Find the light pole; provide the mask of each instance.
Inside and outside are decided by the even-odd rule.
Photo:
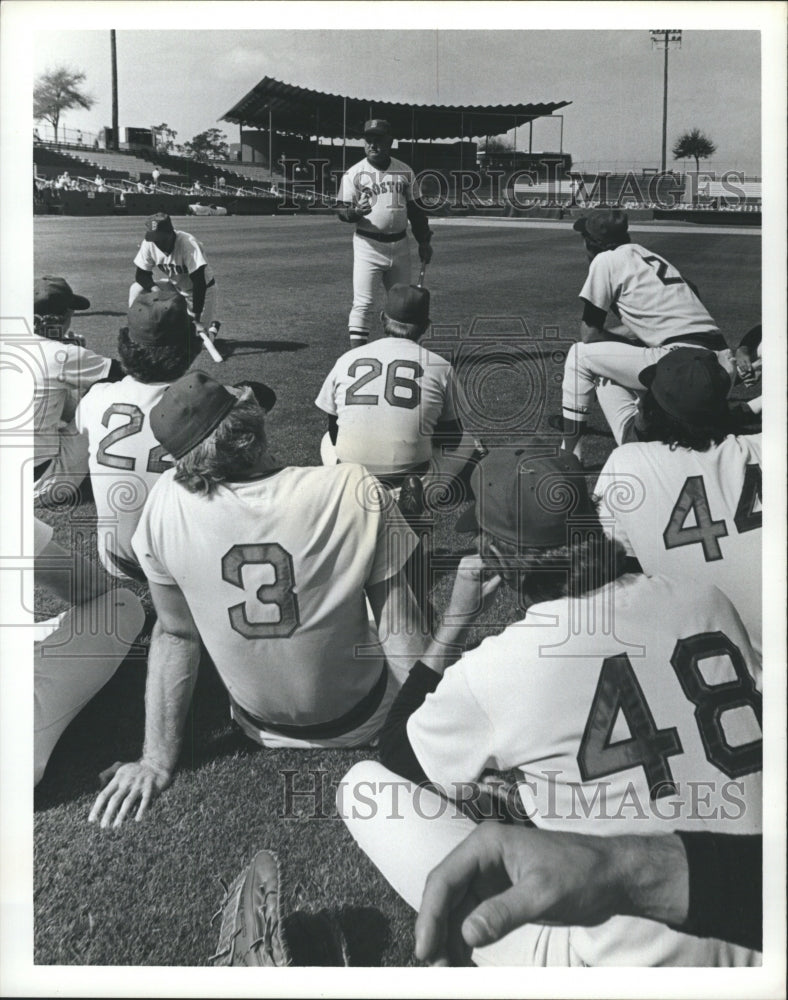
[[[116,38],[116,32],[113,28],[111,31],[111,60],[112,82],[112,123],[113,137],[112,148],[117,151],[119,148],[119,143],[118,100],[117,67]]]
[[[649,32],[653,48],[664,49],[664,70],[663,103],[662,139],[661,162],[661,171],[664,175],[666,171],[667,129],[668,87],[668,56],[669,48],[672,43],[677,43],[679,48],[681,47],[682,31],[675,29],[660,29]]]

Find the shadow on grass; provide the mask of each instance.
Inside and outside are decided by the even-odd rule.
[[[43,811],[74,800],[81,795],[98,791],[98,774],[117,761],[134,761],[140,758],[144,733],[144,698],[146,677],[147,649],[136,645],[113,677],[69,725],[51,755],[44,777],[35,790],[34,811]],[[187,720],[183,754],[178,766],[179,771],[196,770],[208,761],[235,754],[254,754],[260,749],[240,732],[230,719],[227,694],[210,659],[203,653],[189,716]]]
[[[225,357],[233,356],[238,357],[249,355],[283,352],[294,352],[308,348],[308,344],[302,342],[283,340],[236,340],[222,337],[216,342],[221,352]],[[242,351],[238,348],[248,348]]]
[[[79,317],[99,316],[114,317],[126,317],[128,313],[123,312],[108,310],[80,312]]]

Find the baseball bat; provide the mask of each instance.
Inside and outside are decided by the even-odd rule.
[[[423,262],[420,270],[418,282],[417,287],[421,288],[423,285],[424,278],[427,266],[427,262]]]
[[[206,331],[198,324],[193,311],[189,308],[187,303],[187,311],[192,320],[195,322],[195,328],[212,360],[217,363],[222,363],[224,360]],[[171,280],[168,281],[169,287],[180,294],[183,294],[176,284]]]

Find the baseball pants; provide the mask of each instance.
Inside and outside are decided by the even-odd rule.
[[[564,419],[585,422],[593,399],[597,394],[599,379],[606,379],[621,389],[628,390],[630,401],[636,404],[638,393],[644,390],[638,376],[643,369],[654,364],[667,353],[679,347],[698,345],[678,343],[647,348],[612,342],[576,343],[570,348],[565,364],[563,381],[562,406]],[[619,444],[625,431],[621,423],[627,419],[630,411],[624,400],[624,395],[606,386],[602,392],[607,394],[605,416],[609,414],[617,426],[610,425]],[[732,382],[735,376],[735,366],[732,352],[727,349],[715,352],[721,365],[731,376]]]
[[[337,810],[357,843],[390,884],[414,910],[419,909],[428,874],[475,829],[475,823],[462,814],[456,804],[423,787],[411,783],[374,761],[362,761],[352,767],[337,787]],[[695,938],[672,930],[648,920],[629,917],[615,917],[595,927],[565,927],[537,924],[524,924],[494,944],[473,950],[472,961],[478,966],[574,967],[579,966],[756,966],[761,964],[759,953],[714,939]]]
[[[374,293],[378,276],[382,279],[383,285],[387,292],[394,284],[409,283],[411,274],[409,241],[407,236],[395,243],[379,243],[354,233],[353,242],[354,259],[353,268],[353,304],[349,317],[349,329],[362,335],[369,335],[372,327]]]
[[[87,437],[79,433],[73,423],[62,425],[58,435],[59,452],[50,462],[35,481],[33,489],[34,498],[39,498],[46,494],[54,503],[67,503],[76,499],[80,485],[88,473],[89,450]]]
[[[145,615],[139,599],[131,590],[120,588],[105,593],[91,601],[69,610],[52,625],[37,627],[37,640],[42,630],[50,633],[34,643],[34,783],[40,782],[54,746],[71,721],[116,672],[143,627]]]
[[[203,326],[208,327],[218,316],[218,299],[217,286],[215,282],[206,288],[205,301],[200,321]],[[133,282],[129,290],[129,307],[144,289],[137,282]],[[174,286],[166,280],[158,280],[153,283],[163,290],[172,291]],[[186,297],[190,312],[193,308],[193,300],[192,295],[181,292]]]

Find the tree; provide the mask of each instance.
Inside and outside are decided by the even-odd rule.
[[[46,71],[37,80],[34,89],[34,121],[48,121],[53,126],[57,143],[59,122],[63,112],[78,107],[88,110],[95,104],[95,99],[83,91],[81,86],[86,78],[85,73],[64,66]]]
[[[165,122],[159,125],[150,127],[153,135],[155,148],[163,152],[168,152],[174,149],[176,136],[178,132],[170,128]]]
[[[511,152],[514,148],[512,140],[507,137],[496,136],[492,137],[487,136],[485,139],[485,145],[484,147],[485,153],[496,152]]]
[[[184,154],[202,162],[213,160],[229,158],[229,148],[226,135],[216,128],[211,128],[193,137],[191,141],[184,143],[183,148]]]
[[[691,157],[695,159],[696,165],[696,173],[699,173],[699,160],[708,158],[716,152],[716,145],[711,139],[704,135],[699,128],[693,128],[692,130],[681,135],[674,144],[672,151],[673,159],[685,159]]]

